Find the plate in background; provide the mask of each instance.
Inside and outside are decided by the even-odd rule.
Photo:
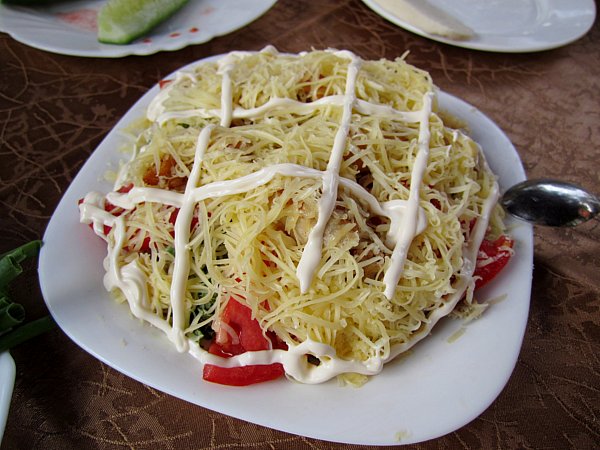
[[[118,45],[102,44],[97,41],[96,20],[98,12],[104,1],[94,0],[81,0],[73,2],[59,2],[55,5],[38,7],[19,7],[0,4],[0,30],[9,34],[16,40],[32,47],[59,54],[90,57],[121,57],[129,55],[147,55],[162,51],[178,50],[189,45],[204,43],[214,38],[234,31],[250,23],[266,12],[277,0],[192,0],[173,16],[153,30],[145,37],[139,39],[128,45]]]
[[[427,0],[433,6],[450,15],[474,31],[475,35],[471,39],[457,40],[429,33],[381,6],[377,0],[363,0],[368,7],[389,21],[407,30],[424,37],[455,46],[484,51],[514,53],[546,50],[566,45],[580,38],[587,33],[593,24],[596,16],[596,6],[594,0]],[[421,2],[425,0],[407,0],[411,3]]]

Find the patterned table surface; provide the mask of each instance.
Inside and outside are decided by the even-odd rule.
[[[263,16],[242,29],[209,42],[151,56],[110,59],[83,58],[47,53],[24,45],[0,33],[0,203],[4,212],[0,217],[0,253],[41,236],[62,194],[94,148],[140,95],[168,73],[194,60],[232,50],[258,50],[271,43],[281,51],[297,52],[313,48],[346,48],[365,58],[395,57],[409,50],[408,61],[430,72],[438,87],[479,107],[505,131],[520,153],[529,178],[547,176],[575,182],[597,192],[600,179],[600,26],[595,25],[587,35],[570,45],[550,51],[527,54],[486,53],[453,47],[416,36],[382,19],[358,0],[312,2],[281,0]],[[572,229],[535,229],[535,261],[530,316],[522,350],[513,375],[496,401],[479,418],[445,437],[408,447],[417,449],[496,448],[592,449],[600,442],[600,289],[598,278],[600,263],[600,231],[597,220]],[[197,407],[138,383],[85,353],[57,329],[12,350],[18,376],[1,449],[128,448],[191,448],[314,449],[355,448],[291,435],[248,423]],[[16,295],[33,317],[46,313],[33,265],[19,281]]]

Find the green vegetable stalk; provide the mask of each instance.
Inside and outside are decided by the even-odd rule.
[[[9,303],[5,306],[0,308],[0,333],[9,329],[22,323],[25,317],[25,311],[22,305],[15,303]]]
[[[49,330],[55,326],[53,319],[49,316],[23,324],[25,317],[25,310],[22,305],[11,301],[9,298],[8,289],[10,283],[24,271],[21,264],[27,258],[35,257],[39,252],[43,242],[36,240],[15,249],[0,256],[0,352],[7,350],[23,342]]]
[[[36,320],[26,323],[26,324],[16,328],[10,332],[0,336],[0,353],[50,330],[56,326],[54,321],[51,316],[48,315]]]
[[[23,272],[23,270],[20,264],[22,262],[26,259],[36,256],[41,248],[42,242],[38,240],[36,240],[15,249],[0,256],[0,292],[4,292],[11,281]]]

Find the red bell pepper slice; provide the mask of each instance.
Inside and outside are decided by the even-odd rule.
[[[257,320],[252,318],[252,314],[250,308],[234,299],[230,298],[222,314],[221,321],[229,329],[234,332],[235,336],[230,335],[223,326],[207,350],[212,354],[226,358],[250,351],[268,350],[272,348],[283,348],[282,343],[272,338],[265,337]],[[284,374],[283,365],[278,363],[263,365],[254,365],[226,368],[211,364],[205,364],[203,371],[203,380],[220,384],[234,386],[244,386],[276,379]]]
[[[514,253],[513,249],[514,241],[508,236],[502,235],[494,241],[484,239],[481,244],[477,259],[476,268],[473,276],[478,277],[475,284],[476,288],[482,287],[498,275],[506,265]]]

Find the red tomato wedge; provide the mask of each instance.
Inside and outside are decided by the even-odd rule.
[[[231,297],[222,314],[221,323],[225,324],[217,334],[212,346],[219,347],[219,351],[230,356],[237,355],[249,351],[267,350],[271,348],[269,341],[263,336],[262,330],[257,320],[252,318],[251,309]],[[226,331],[226,327],[231,331],[235,332],[235,336]]]
[[[203,379],[207,381],[219,384],[233,386],[246,386],[276,379],[284,374],[283,366],[279,363],[267,365],[255,365],[227,368],[209,364],[204,365]]]
[[[508,236],[502,235],[494,241],[484,239],[479,249],[474,276],[478,277],[476,281],[476,288],[482,287],[494,278],[507,264],[514,252],[513,249],[514,241]]]
[[[282,348],[280,343],[273,344],[263,333],[257,320],[252,318],[251,309],[231,297],[222,314],[221,321],[222,326],[208,350],[212,354],[226,358],[250,351],[268,350],[272,348]],[[203,374],[204,380],[220,384],[234,386],[244,386],[271,380],[278,378],[284,374],[284,368],[279,362],[267,365],[255,365],[227,368],[205,363]]]
[[[104,210],[118,217],[123,212],[119,210],[118,211],[118,207],[114,205],[107,201],[106,201],[104,205]],[[116,191],[119,193],[127,193],[133,188],[133,184],[129,184],[124,186],[123,186]],[[111,226],[104,225],[103,230],[103,235],[108,235],[111,230]],[[148,245],[149,247],[149,238],[145,238],[143,246]],[[78,205],[82,204],[85,199],[82,198],[78,200]],[[88,226],[93,229],[93,223]],[[148,239],[148,243],[146,244],[146,239]]]
[[[105,200],[104,207],[105,211],[106,211],[117,217],[123,214],[123,210],[109,202]],[[140,253],[148,253],[151,249],[151,241],[150,236],[146,235],[144,238],[140,247],[137,251]],[[169,217],[169,223],[174,226],[179,212],[179,208],[175,208]],[[116,192],[124,194],[129,192],[134,186],[132,183],[119,188]],[[199,221],[198,217],[194,216],[191,221],[190,230],[191,232],[196,227]],[[103,231],[103,235],[108,235],[113,227],[104,224]],[[174,230],[171,230],[170,233],[173,238],[175,234]],[[78,204],[83,203],[84,199],[79,199]],[[90,228],[94,228],[92,224],[89,224]],[[127,250],[132,250],[128,247],[126,247]],[[140,229],[136,234],[140,232]]]

